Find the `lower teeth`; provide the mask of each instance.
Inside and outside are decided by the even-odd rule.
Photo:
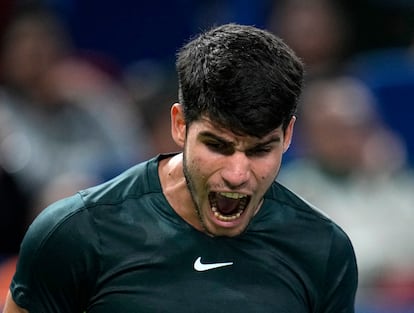
[[[223,215],[218,212],[217,208],[213,206],[212,209],[216,218],[223,221],[231,221],[236,219],[240,217],[243,212],[243,210],[240,211],[235,214],[227,216]]]

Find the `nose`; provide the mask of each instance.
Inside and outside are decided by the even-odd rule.
[[[251,166],[249,158],[242,152],[236,152],[230,156],[226,157],[225,165],[222,170],[221,174],[224,181],[228,187],[232,189],[239,188],[245,185],[249,181],[251,173]]]

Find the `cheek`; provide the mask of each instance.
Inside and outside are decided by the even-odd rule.
[[[202,165],[209,160],[204,159],[202,155],[198,154],[191,154],[190,152],[188,159],[188,164],[192,170],[199,172],[202,170]]]
[[[260,184],[270,185],[271,183],[276,177],[277,172],[275,171],[269,171],[268,173],[264,174],[260,177]]]
[[[262,184],[266,184],[270,185],[275,179],[279,171],[281,164],[281,158],[279,157],[274,157],[273,160],[264,163],[260,168],[260,174],[256,176],[260,179],[260,183]]]
[[[193,180],[197,180],[192,183],[200,182],[205,179],[207,173],[205,171],[209,168],[208,163],[212,161],[207,158],[202,156],[203,155],[197,154],[187,153],[186,161],[187,165],[187,169],[189,172]]]
[[[202,146],[198,146],[194,145],[192,149],[187,151],[187,159],[191,167],[198,172],[210,171],[214,166],[218,166],[220,162],[220,158],[216,155],[212,153],[206,148]]]

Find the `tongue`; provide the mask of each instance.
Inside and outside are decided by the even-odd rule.
[[[219,194],[216,195],[217,204],[217,208],[220,213],[224,215],[230,215],[237,212],[239,205],[239,200],[227,198]]]

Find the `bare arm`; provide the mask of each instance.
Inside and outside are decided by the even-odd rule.
[[[28,313],[28,311],[18,306],[14,301],[12,297],[10,292],[8,292],[3,313]]]

